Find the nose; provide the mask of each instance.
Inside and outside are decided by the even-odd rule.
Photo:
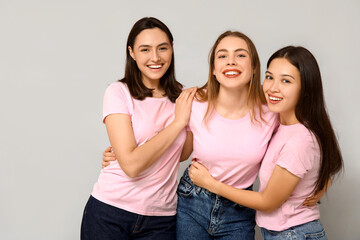
[[[227,58],[228,62],[227,60],[227,65],[236,65],[235,56],[231,55]]]
[[[271,84],[269,88],[270,91],[273,92],[278,92],[279,88],[279,82],[275,80],[274,79],[271,83]]]
[[[151,60],[155,62],[157,62],[161,59],[160,58],[158,51],[154,50],[152,53]]]

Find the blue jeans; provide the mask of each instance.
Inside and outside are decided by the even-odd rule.
[[[262,235],[265,240],[320,240],[327,240],[327,236],[326,235],[323,227],[319,220],[315,220],[310,222],[292,227],[283,231],[274,231],[268,230],[264,228],[260,228],[261,230]]]
[[[81,228],[81,240],[128,240],[132,239],[143,240],[148,240],[152,239],[157,240],[175,240],[176,216],[145,216],[126,211],[121,209],[104,203],[91,196],[90,197],[84,211]]]
[[[180,181],[177,192],[178,194],[177,220],[176,227],[176,234],[177,240],[205,240],[210,239],[233,240],[249,240],[254,239],[255,233],[255,210],[239,205],[227,199],[212,193],[205,189],[194,185],[188,175],[188,170],[186,169]],[[251,186],[248,190],[251,190]]]

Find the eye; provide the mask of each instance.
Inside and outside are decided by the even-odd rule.
[[[243,54],[239,54],[239,55],[236,56],[240,58],[242,58],[247,56]]]
[[[265,78],[266,79],[272,80],[274,78],[272,76],[268,75],[266,75]]]
[[[218,55],[218,57],[216,58],[223,59],[221,58],[226,58],[226,56],[224,55]]]
[[[168,49],[168,47],[162,47],[158,50],[163,51],[169,50]]]
[[[285,83],[291,83],[289,80],[285,79],[283,79],[282,82]]]
[[[150,50],[147,48],[144,48],[140,49],[140,52],[148,52]]]

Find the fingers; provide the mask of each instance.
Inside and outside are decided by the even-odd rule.
[[[111,150],[111,147],[108,147],[103,153],[103,161],[107,162],[110,161],[115,161],[116,159],[114,152],[109,151]]]
[[[197,169],[201,166],[200,165],[198,162],[194,161],[193,161],[191,165],[193,167]]]
[[[178,102],[181,101],[188,101],[193,99],[196,93],[197,89],[197,87],[192,87],[194,88],[189,88],[185,90],[183,90],[181,94],[179,96],[176,101]]]
[[[311,196],[311,197],[306,198],[304,202],[303,203],[304,206],[310,207],[315,206],[318,202],[319,198],[315,196]]]
[[[110,165],[110,163],[108,162],[104,162],[103,160],[102,165],[102,169]]]

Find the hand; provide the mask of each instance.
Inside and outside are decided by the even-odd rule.
[[[324,195],[327,191],[328,189],[331,185],[331,177],[327,182],[323,189],[321,190],[317,193],[316,194],[309,197],[305,199],[305,201],[303,203],[304,206],[311,207],[315,206],[316,204],[320,202],[320,200]]]
[[[182,92],[176,100],[175,111],[175,117],[174,122],[178,122],[182,124],[185,127],[187,125],[190,118],[192,102],[197,90],[197,87],[193,87],[195,88],[190,88],[183,91]]]
[[[191,165],[189,169],[189,176],[195,185],[202,187],[211,191],[210,187],[214,186],[214,184],[216,181],[212,176],[208,170],[207,171],[206,167],[199,163],[195,161],[191,164]]]
[[[303,201],[303,206],[312,207],[316,205],[320,200],[326,192],[326,189],[325,188],[323,189],[314,195],[311,196],[305,199],[304,203]]]
[[[104,168],[109,165],[110,165],[110,161],[115,161],[116,159],[114,152],[112,152],[112,148],[111,147],[107,147],[103,153],[102,164],[102,168]]]

